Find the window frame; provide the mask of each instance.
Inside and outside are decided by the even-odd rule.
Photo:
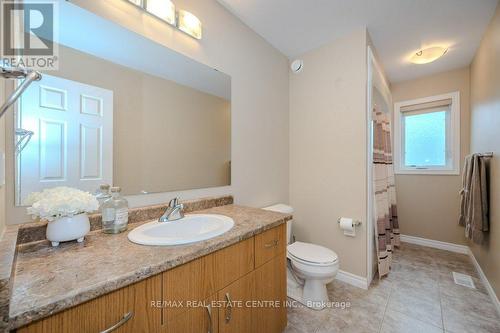
[[[394,170],[396,174],[442,175],[460,175],[460,91],[450,93],[405,101],[394,103]],[[447,144],[447,165],[443,167],[441,166],[417,167],[409,167],[404,165],[404,113],[401,108],[414,105],[441,101],[451,99],[449,127],[446,128]]]

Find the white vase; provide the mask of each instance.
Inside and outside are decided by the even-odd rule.
[[[85,236],[90,230],[90,225],[88,216],[85,212],[71,217],[63,217],[48,223],[46,231],[46,237],[51,243],[54,247],[58,246],[60,242],[75,240],[75,239],[79,242],[83,242]]]

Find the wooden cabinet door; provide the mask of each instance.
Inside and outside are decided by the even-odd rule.
[[[253,271],[254,267],[254,241],[253,237],[246,240],[242,241],[218,251],[214,254],[215,258],[216,276],[216,288],[219,290],[227,286],[241,277]]]
[[[163,273],[163,299],[167,304],[163,312],[164,323],[172,321],[172,319],[191,309],[189,302],[201,302],[207,299],[212,295],[216,294],[215,281],[215,272],[214,268],[215,256],[210,254],[174,268]]]
[[[161,330],[161,308],[152,307],[150,302],[161,299],[161,274],[118,290],[41,320],[19,329],[19,333],[50,333],[54,332],[63,333],[72,333],[76,332],[89,333],[101,332],[114,326],[117,329],[112,332],[127,332],[136,333],[157,332]]]
[[[146,333],[153,332],[159,332],[162,324],[162,309],[157,303],[161,301],[162,293],[162,273],[133,285],[127,288],[133,288],[134,296],[132,308],[133,308],[133,317],[130,322],[123,326],[123,330],[117,330],[116,332],[122,332],[138,333],[142,332]]]
[[[284,253],[269,261],[254,271],[255,279],[255,300],[261,304],[253,309],[253,332],[258,333],[262,332],[271,333],[279,333],[283,332],[287,325],[286,294],[286,259]]]
[[[177,315],[170,320],[164,323],[162,333],[218,333],[219,307],[214,306],[216,298],[215,294],[196,307],[193,307],[188,310]]]
[[[251,272],[222,290],[218,291],[218,302],[222,305],[219,309],[219,333],[248,333],[252,332],[252,314],[253,310],[250,303],[255,299],[255,280],[254,273]]]
[[[282,225],[275,227],[255,236],[255,268],[258,267],[286,251],[286,224],[282,224]]]

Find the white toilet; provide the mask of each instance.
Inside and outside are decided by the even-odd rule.
[[[329,249],[315,244],[300,242],[291,243],[291,235],[292,221],[287,221],[287,257],[289,261],[287,283],[287,296],[313,309],[323,309],[329,300],[326,287],[328,283],[332,282],[338,271],[339,267],[339,260],[337,254]],[[291,214],[293,213],[293,208],[283,204],[277,204],[263,209],[277,212]]]

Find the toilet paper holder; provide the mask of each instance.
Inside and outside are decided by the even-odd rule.
[[[357,220],[353,220],[353,226],[359,226],[363,223],[361,221]],[[337,221],[340,225],[341,218],[340,216]]]

